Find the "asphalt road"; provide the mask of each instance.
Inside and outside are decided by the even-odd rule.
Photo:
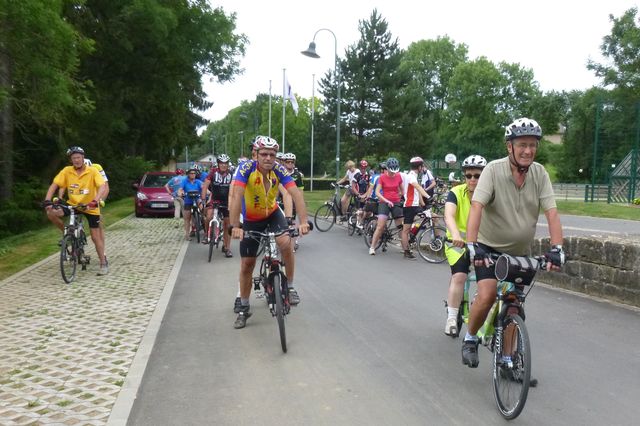
[[[565,236],[574,235],[590,235],[611,236],[640,238],[640,221],[636,221],[619,219],[610,219],[580,216],[570,215],[561,215],[561,222],[563,226],[563,232]],[[545,217],[541,215],[538,222],[537,236],[548,236],[548,230]]]
[[[404,260],[398,248],[370,257],[360,237],[348,237],[344,229],[335,227],[328,233],[314,232],[303,240],[297,259],[298,274],[295,281],[303,301],[287,319],[289,352],[281,353],[276,323],[261,300],[252,299],[253,314],[244,330],[234,330],[232,306],[237,286],[238,258],[224,259],[217,251],[213,264],[206,264],[206,247],[191,243],[143,379],[143,383],[128,422],[132,425],[423,425],[427,424],[494,425],[502,421],[493,399],[489,352],[481,347],[479,368],[471,369],[461,364],[460,342],[443,335],[445,314],[444,305],[450,270],[445,264],[436,265]],[[525,409],[514,425],[636,425],[640,395],[640,312],[537,285],[527,299],[527,321],[533,352],[533,374],[541,383],[530,391]]]

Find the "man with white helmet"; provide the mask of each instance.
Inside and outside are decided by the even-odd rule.
[[[462,347],[462,362],[475,369],[479,362],[477,350],[478,344],[477,332],[484,321],[496,297],[495,265],[491,260],[491,253],[504,253],[517,256],[529,255],[535,232],[540,210],[544,211],[549,227],[551,248],[545,255],[548,261],[548,270],[559,270],[565,260],[562,244],[563,240],[562,229],[549,176],[545,168],[534,160],[543,131],[536,121],[521,117],[506,127],[505,138],[508,157],[490,162],[484,169],[473,196],[467,227],[467,247],[471,259],[474,263],[478,288],[478,293],[470,309],[468,328]]]
[[[283,213],[275,202],[281,184],[284,187],[297,207],[301,223],[299,227],[301,235],[308,233],[307,214],[303,196],[283,166],[274,162],[279,146],[275,140],[266,136],[258,136],[255,141],[255,149],[257,153],[257,160],[248,160],[237,169],[232,184],[238,189],[229,206],[233,239],[241,239],[240,245],[241,265],[239,277],[241,303],[234,327],[238,329],[245,327],[247,319],[251,316],[249,301],[252,285],[252,275],[256,260],[259,243],[251,238],[244,238],[244,230],[263,231],[268,228],[275,233],[289,227]],[[290,236],[284,233],[276,238],[285,265],[290,303],[296,306],[300,301],[298,293],[293,287],[295,262]],[[242,227],[240,225],[240,215],[241,209],[244,219]]]
[[[415,260],[415,256],[411,251],[409,245],[409,233],[416,215],[422,211],[425,203],[423,199],[429,199],[430,197],[418,181],[418,175],[422,170],[424,163],[422,157],[417,156],[410,159],[410,169],[409,173],[403,174],[403,189],[404,193],[403,216],[403,224],[401,234],[401,241],[405,259]]]
[[[466,235],[467,223],[473,195],[482,171],[487,164],[486,158],[478,155],[471,155],[462,161],[462,170],[465,183],[452,188],[448,193],[444,209],[444,218],[447,229],[447,237],[452,243],[445,245],[445,254],[451,269],[451,277],[447,299],[447,318],[444,333],[452,337],[457,337],[459,333],[457,322],[458,313],[464,290],[464,284],[467,279],[470,268],[470,261],[466,246]]]

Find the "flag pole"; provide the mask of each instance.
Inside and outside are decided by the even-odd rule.
[[[272,80],[269,80],[269,100],[268,117],[269,115],[268,124],[268,136],[271,137],[271,129],[272,109]]]
[[[310,190],[312,193],[313,189],[314,165],[314,124],[315,102],[315,74],[312,74],[312,88],[311,111],[311,143],[310,180]]]
[[[285,113],[286,101],[286,70],[287,69],[283,68],[283,83],[282,88],[283,86],[282,107],[282,146],[282,150],[281,152],[285,153],[285,121],[286,117]]]

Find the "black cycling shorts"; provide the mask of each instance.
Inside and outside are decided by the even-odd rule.
[[[400,203],[395,203],[392,209],[387,205],[389,204],[380,201],[378,208],[378,215],[383,215],[387,216],[391,215],[393,219],[398,219],[403,217],[403,209]]]
[[[484,279],[491,279],[496,280],[495,271],[495,262],[487,268],[485,265],[479,266],[474,266],[476,275],[476,281],[480,281]],[[486,251],[499,254],[501,253],[488,246],[481,243],[478,243],[479,246],[483,247]]]
[[[403,207],[403,212],[404,218],[403,223],[406,224],[412,224],[415,218],[422,210],[423,209],[419,206],[411,206],[407,207]]]
[[[458,273],[462,273],[469,274],[470,270],[470,263],[468,251],[465,250],[465,253],[460,257],[456,263],[450,266],[452,275]]]
[[[255,231],[264,232],[267,228],[274,232],[278,232],[286,229],[289,227],[286,219],[281,209],[277,209],[271,216],[261,221],[244,221],[243,226],[243,230],[248,231]],[[256,257],[259,247],[259,241],[250,237],[245,237],[240,242],[239,248],[241,257]]]
[[[229,211],[226,205],[219,204],[218,207],[220,214],[222,214],[223,218],[228,218],[229,216]],[[207,209],[213,209],[213,207],[214,201],[210,201],[207,205]]]
[[[84,215],[87,219],[87,221],[89,225],[89,227],[94,229],[100,227],[100,223],[101,217],[100,215],[96,215],[90,214],[83,212],[77,212],[80,214]],[[67,206],[62,206],[63,212],[64,212],[64,216],[70,216],[70,208]]]

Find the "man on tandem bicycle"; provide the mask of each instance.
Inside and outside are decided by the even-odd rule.
[[[474,262],[478,289],[478,293],[470,309],[468,328],[462,347],[462,362],[473,369],[479,365],[477,333],[496,298],[497,286],[495,267],[490,257],[495,252],[518,256],[529,255],[530,247],[535,235],[536,226],[540,209],[544,211],[549,227],[551,248],[545,255],[548,260],[548,270],[559,270],[565,259],[562,244],[563,240],[562,229],[549,176],[542,164],[533,162],[543,131],[536,121],[521,117],[506,127],[505,138],[508,156],[491,162],[485,167],[473,195],[467,226],[467,246],[470,258]]]
[[[104,235],[100,229],[100,210],[99,203],[105,196],[107,188],[104,179],[98,170],[85,164],[84,160],[85,152],[81,147],[75,146],[66,150],[72,165],[64,168],[57,174],[48,190],[43,203],[49,220],[62,231],[64,230],[63,216],[70,216],[69,207],[64,207],[57,209],[53,208],[52,198],[61,187],[66,190],[70,205],[86,205],[86,209],[80,212],[86,217],[89,224],[91,237],[94,243],[100,263],[100,268],[97,275],[108,275],[108,266],[105,255]]]
[[[234,325],[236,329],[244,328],[247,320],[251,315],[249,301],[252,284],[252,276],[259,243],[251,238],[244,238],[244,230],[263,231],[268,228],[274,232],[287,229],[289,226],[282,211],[278,207],[276,200],[280,183],[284,186],[296,205],[300,219],[300,234],[308,234],[307,214],[303,196],[292,179],[281,164],[276,164],[275,159],[279,147],[276,141],[270,137],[258,136],[254,142],[254,148],[257,153],[257,160],[247,160],[237,168],[232,185],[236,188],[233,192],[234,196],[230,197],[229,206],[232,237],[236,239],[242,239],[240,243],[241,267],[239,276],[241,305]],[[284,234],[276,239],[285,264],[291,305],[297,305],[300,301],[299,296],[293,286],[295,261],[290,235]],[[241,209],[244,218],[242,229],[240,225],[240,217]]]

